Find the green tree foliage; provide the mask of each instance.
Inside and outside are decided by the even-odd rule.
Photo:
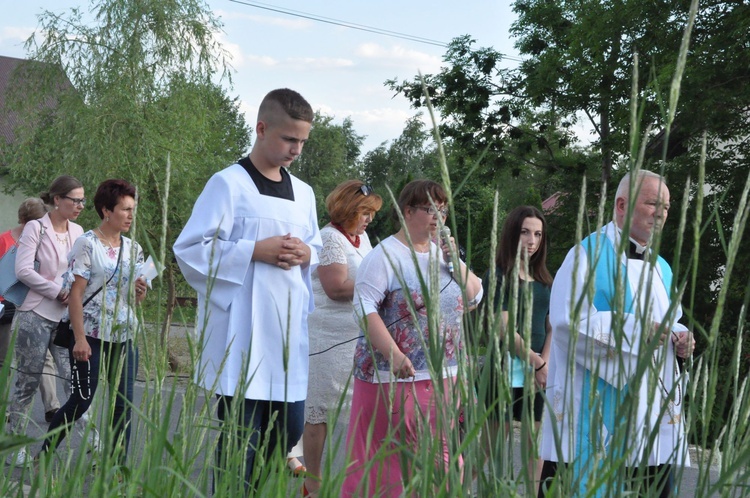
[[[603,180],[608,180],[607,198],[612,199],[617,183],[632,162],[630,132],[649,142],[644,168],[667,171],[674,206],[679,206],[685,195],[696,194],[683,189],[688,176],[696,181],[700,135],[707,133],[710,145],[706,173],[708,211],[714,213],[703,232],[693,301],[683,303],[698,328],[699,352],[706,343],[699,330],[711,321],[726,262],[726,242],[744,181],[750,171],[748,141],[750,134],[750,47],[747,34],[750,27],[750,6],[747,2],[710,0],[701,3],[694,24],[674,122],[665,148],[666,105],[691,2],[681,0],[657,2],[640,0],[562,2],[542,0],[516,0],[513,5],[518,17],[511,30],[524,61],[517,69],[504,69],[501,54],[491,48],[476,48],[469,35],[454,39],[444,57],[445,66],[436,74],[403,82],[391,81],[386,83],[418,107],[425,105],[423,83],[443,121],[440,129],[446,141],[453,166],[481,160],[472,182],[487,182],[491,177],[511,207],[525,197],[530,184],[544,199],[558,193],[555,207],[548,217],[551,246],[550,267],[555,270],[575,238],[575,219],[579,203],[585,202],[583,231],[593,230]],[[735,311],[724,314],[723,337],[734,338],[738,330],[742,305],[748,298],[748,279],[746,274],[732,282],[728,299]],[[569,127],[584,118],[597,138],[589,149],[576,149]],[[723,397],[717,405],[716,421],[706,432],[711,440],[724,422],[736,386],[722,385]],[[687,240],[680,255],[674,254],[674,244],[663,246],[662,253],[671,261],[681,258],[683,276],[691,271],[688,255],[697,248]],[[631,129],[631,103],[634,97],[639,104],[638,127]],[[667,240],[675,240],[678,221],[667,224]],[[744,347],[741,370],[747,373],[750,355]],[[747,242],[743,241],[743,268],[749,267]],[[725,352],[731,359],[736,341],[728,340]],[[585,173],[587,197],[579,196]],[[695,216],[691,202],[688,216]]]
[[[503,214],[519,204],[529,203],[542,207],[538,199],[546,199],[561,191],[577,191],[584,174],[591,169],[591,152],[575,146],[576,139],[572,132],[573,119],[563,119],[552,109],[532,108],[519,92],[517,72],[502,68],[503,55],[491,48],[475,48],[472,37],[462,36],[451,41],[444,57],[445,66],[437,73],[402,82],[390,81],[386,84],[408,98],[414,107],[424,107],[427,95],[442,119],[439,129],[444,140],[455,188],[465,181],[466,193],[475,188],[499,190],[500,213],[499,224],[503,222]],[[484,271],[489,261],[489,241],[492,213],[492,195],[479,195],[467,197],[468,205],[475,198],[480,201],[472,212],[474,260],[475,270]],[[560,231],[564,238],[558,242],[573,242],[574,229]],[[565,219],[567,228],[575,226],[575,216]],[[563,261],[562,256],[551,259]],[[460,210],[467,206],[455,206]]]
[[[595,131],[601,156],[601,179],[606,182],[611,176],[614,161],[626,151],[630,127],[629,116],[634,56],[637,52],[644,66],[655,68],[652,72],[641,69],[637,88],[648,97],[645,125],[651,124],[658,115],[658,109],[650,85],[658,86],[671,80],[671,70],[659,70],[673,67],[678,51],[688,5],[684,2],[651,2],[640,0],[620,0],[613,2],[586,0],[574,3],[537,0],[517,0],[513,5],[519,19],[512,25],[511,34],[517,38],[516,46],[526,58],[510,86],[533,106],[551,110],[558,115],[574,121],[582,113]]]
[[[393,90],[404,95],[416,109],[425,107],[427,95],[443,120],[438,129],[444,141],[456,150],[460,149],[464,161],[471,162],[481,158],[485,170],[497,172],[507,167],[520,174],[517,162],[529,162],[534,154],[533,165],[554,172],[560,167],[556,153],[575,140],[570,128],[572,121],[552,120],[554,125],[550,126],[548,116],[531,113],[528,104],[513,85],[514,72],[501,67],[503,55],[491,48],[474,48],[475,40],[468,35],[453,39],[443,59],[445,64],[437,74],[416,77],[410,81],[391,80],[385,83]]]
[[[388,189],[397,197],[405,184],[416,178],[429,178],[441,182],[440,166],[437,149],[430,130],[424,124],[422,116],[418,114],[407,121],[401,135],[391,142],[387,142],[366,154],[362,162],[362,168],[366,179],[384,199],[384,207],[367,230],[374,241],[395,233],[397,224],[392,202]],[[455,225],[451,225],[454,236],[464,248],[471,250],[470,255],[482,268],[486,267],[494,190],[491,182],[484,183],[469,173],[474,164],[461,153],[453,154],[450,143],[446,151],[454,194]],[[467,177],[472,179],[464,184]],[[463,183],[462,188],[456,188]]]
[[[680,89],[680,102],[670,145],[674,155],[685,150],[684,140],[697,139],[705,130],[710,138],[723,142],[744,141],[750,133],[750,65],[747,60],[750,55],[750,42],[747,34],[750,30],[750,3],[739,1],[701,0],[690,42],[690,51],[683,84]]]
[[[750,267],[750,237],[745,231],[734,263],[736,271],[730,275],[726,275],[727,246],[732,235],[732,225],[744,186],[750,171],[750,145],[747,140],[727,142],[716,139],[710,143],[706,166],[705,204],[695,287],[691,285],[683,303],[687,316],[695,325],[698,352],[708,348],[709,340],[707,330],[716,313],[719,292],[722,287],[728,286],[718,342],[719,353],[723,370],[721,377],[732,379],[734,370],[731,362],[738,357],[739,379],[745,379],[750,371],[750,321],[745,313],[750,303],[750,276],[746,270]],[[681,155],[668,162],[666,173],[670,179],[673,206],[679,206],[687,195],[689,204],[687,224],[693,224],[696,215],[693,201],[698,194],[696,185],[699,145],[692,139]],[[691,436],[697,444],[711,446],[717,440],[734,406],[740,387],[732,382],[719,382],[716,386],[716,400],[709,413],[696,423],[696,432]],[[688,268],[692,252],[697,250],[688,238],[678,254],[671,246],[664,251],[667,259],[680,261],[683,268]],[[677,240],[676,220],[665,226],[665,240]],[[689,190],[681,188],[689,178],[694,183]]]
[[[750,23],[750,6],[745,2],[706,1],[701,3],[695,22],[679,105],[669,142],[665,147],[662,132],[652,141],[651,148],[655,156],[667,158],[666,169],[672,187],[673,205],[678,205],[688,195],[690,223],[695,216],[693,200],[699,187],[704,189],[706,203],[696,283],[682,304],[699,331],[697,338],[699,351],[708,345],[709,339],[702,330],[712,321],[717,308],[719,291],[728,285],[727,299],[718,340],[725,376],[732,379],[733,371],[729,361],[738,355],[740,378],[745,378],[750,370],[749,324],[742,312],[747,307],[750,296],[750,278],[745,270],[725,275],[728,242],[732,234],[732,221],[737,213],[743,186],[750,172],[750,113],[750,66],[747,62],[750,51],[747,34]],[[720,382],[716,387],[716,403],[705,423],[698,423],[695,437],[700,444],[712,444],[719,435],[737,398],[739,386],[729,382]],[[693,186],[689,192],[682,187],[689,177],[695,183],[700,156],[700,137],[705,133],[708,138],[705,181],[704,187]],[[736,258],[735,268],[750,269],[750,238],[745,232]],[[687,240],[680,254],[668,254],[667,258],[686,262],[696,247]],[[674,237],[676,227],[667,225],[668,237]]]
[[[292,163],[290,171],[298,177],[313,187],[316,197],[317,212],[321,225],[327,222],[328,218],[325,206],[325,197],[340,183],[349,179],[358,179],[362,176],[357,166],[364,137],[355,132],[351,118],[346,118],[341,125],[333,124],[334,117],[326,116],[316,112],[313,121],[309,139],[305,144],[302,153],[297,160]]]
[[[13,106],[25,117],[16,142],[5,157],[11,186],[36,195],[58,174],[71,174],[82,181],[90,198],[99,182],[117,176],[133,182],[139,190],[137,236],[144,246],[160,247],[163,201],[168,196],[166,247],[170,247],[191,212],[194,200],[210,176],[248,151],[250,133],[236,99],[230,98],[216,81],[229,77],[224,52],[214,39],[221,25],[203,0],[104,0],[92,3],[90,15],[86,16],[77,8],[61,15],[50,12],[41,13],[39,31],[26,42],[32,61],[17,73]],[[167,257],[168,313],[174,296],[174,266]],[[78,220],[86,229],[100,223],[91,207]],[[55,98],[54,110],[39,104]],[[172,165],[169,184],[167,180],[167,161]]]
[[[40,192],[57,174],[71,174],[82,179],[90,196],[98,182],[108,177],[122,177],[138,185],[140,198],[139,223],[150,232],[159,224],[168,155],[172,165],[169,226],[178,231],[190,213],[192,202],[209,176],[248,150],[250,132],[238,107],[212,79],[215,75],[225,75],[227,66],[222,51],[212,36],[221,26],[206,5],[199,0],[161,1],[122,1],[106,0],[92,5],[93,24],[76,8],[64,16],[46,12],[40,16],[40,32],[46,35],[41,41],[32,36],[27,45],[32,59],[47,64],[29,64],[18,77],[21,98],[15,102],[31,119],[24,121],[30,125],[19,131],[10,165],[11,183],[29,193]],[[62,70],[73,85],[61,93],[54,77]],[[56,111],[40,110],[38,103],[50,98],[59,98]],[[82,220],[88,227],[97,221],[90,210]]]
[[[46,12],[40,17],[41,31],[47,35],[39,45],[33,36],[28,43],[32,59],[48,63],[28,65],[18,79],[38,84],[32,91],[23,89],[21,105],[31,115],[38,109],[37,103],[56,93],[49,83],[61,67],[74,86],[59,95],[59,105],[55,111],[44,110],[19,135],[10,169],[13,183],[30,192],[40,191],[56,174],[67,173],[79,177],[90,192],[101,179],[114,176],[126,178],[138,185],[141,198],[141,219],[149,229],[159,217],[168,154],[173,167],[170,226],[180,228],[202,184],[215,171],[247,150],[250,133],[235,101],[209,79],[226,65],[212,35],[220,26],[202,2],[190,1],[176,2],[103,2],[94,7],[96,25],[86,24],[77,8],[66,17]],[[83,219],[93,224],[92,215]]]
[[[383,199],[383,206],[368,229],[371,240],[375,241],[386,237],[395,232],[396,220],[391,197],[388,191],[389,187],[395,198],[397,198],[403,186],[413,179],[426,178],[439,179],[437,153],[429,131],[425,126],[421,114],[408,119],[400,136],[390,142],[384,142],[364,156],[361,167],[364,178]]]

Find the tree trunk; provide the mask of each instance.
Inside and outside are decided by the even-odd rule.
[[[609,107],[606,98],[601,107],[600,114],[601,149],[602,155],[602,173],[601,177],[602,183],[608,183],[611,177],[612,167],[612,149],[610,141]]]

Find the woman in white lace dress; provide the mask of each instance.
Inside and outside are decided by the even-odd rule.
[[[338,185],[326,199],[326,206],[331,222],[320,231],[324,247],[319,255],[320,261],[313,275],[313,286],[316,310],[309,316],[310,357],[308,391],[305,407],[305,426],[303,435],[304,457],[307,473],[304,490],[305,495],[314,494],[320,487],[321,463],[327,432],[328,411],[337,408],[352,371],[352,358],[356,340],[360,333],[353,316],[352,301],[355,278],[359,264],[372,247],[365,230],[382,204],[382,198],[374,193],[371,187],[358,180],[349,180]]]

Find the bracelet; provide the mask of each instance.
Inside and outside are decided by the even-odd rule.
[[[547,364],[545,360],[542,365],[534,370],[536,371],[534,372],[538,372],[542,369],[547,365]]]

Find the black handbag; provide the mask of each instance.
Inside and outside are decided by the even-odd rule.
[[[68,348],[73,340],[73,334],[72,329],[70,326],[70,320],[61,320],[58,324],[55,337],[53,340],[53,344],[61,347]]]
[[[0,317],[0,325],[11,324],[16,311],[16,306],[11,302],[7,300],[3,302],[4,306],[2,314]]]
[[[58,324],[56,331],[56,334],[53,340],[53,344],[68,349],[73,344],[74,338],[74,334],[70,324],[70,320],[61,320]],[[121,245],[116,268],[105,284],[95,292],[83,303],[82,308],[84,308],[113,278],[119,269],[123,251],[122,236],[121,237]]]
[[[61,320],[58,324],[56,331],[56,334],[53,340],[53,344],[68,349],[73,342],[74,338],[74,334],[70,324],[70,320]],[[84,307],[102,290],[103,286],[102,286],[83,303],[82,307]],[[116,270],[107,282],[108,283],[116,272]]]

